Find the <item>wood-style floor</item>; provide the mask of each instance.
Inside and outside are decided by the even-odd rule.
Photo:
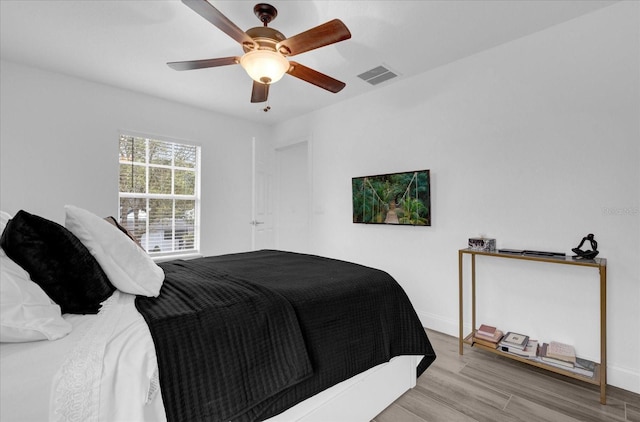
[[[477,350],[465,345],[464,356],[458,356],[458,338],[432,331],[426,330],[437,355],[436,360],[418,380],[416,387],[406,393],[375,418],[375,422],[427,422],[484,421],[488,422],[507,421],[548,422],[583,421],[631,421],[640,422],[640,395],[613,387],[607,386],[607,405],[599,404],[599,387],[558,375],[490,353]]]

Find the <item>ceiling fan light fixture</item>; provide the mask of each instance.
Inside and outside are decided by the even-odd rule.
[[[285,73],[289,70],[290,65],[288,60],[283,56],[275,51],[265,50],[253,50],[244,54],[240,59],[240,63],[247,73],[254,81],[266,84],[271,84],[276,82],[282,78]]]

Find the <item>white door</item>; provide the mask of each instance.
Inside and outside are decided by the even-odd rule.
[[[275,247],[274,221],[273,202],[273,164],[273,150],[270,145],[260,140],[253,138],[252,145],[252,166],[253,170],[252,185],[252,219],[250,223],[252,227],[252,237],[251,242],[252,246],[252,250],[271,249]]]
[[[309,253],[309,214],[311,193],[310,188],[310,180],[308,142],[301,142],[276,150],[277,162],[277,176],[278,196],[276,210],[277,227],[276,244],[279,249],[305,253]]]

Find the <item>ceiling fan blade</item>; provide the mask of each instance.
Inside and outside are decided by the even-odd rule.
[[[239,63],[239,57],[227,57],[223,58],[208,59],[187,61],[171,62],[167,63],[168,66],[175,70],[181,71],[184,70],[192,70],[206,68],[223,66],[237,64]]]
[[[242,45],[255,46],[257,47],[253,39],[206,0],[182,0],[182,2],[201,16],[225,33]]]
[[[333,20],[293,36],[285,40],[280,42],[276,45],[276,49],[286,56],[292,56],[351,38],[351,33],[342,21],[338,19]]]
[[[287,73],[295,77],[334,93],[341,91],[346,85],[345,83],[312,69],[296,62],[290,61],[290,67]]]
[[[254,81],[253,80],[253,85],[251,97],[251,102],[254,103],[266,102],[268,97],[269,89],[269,84],[264,84]]]

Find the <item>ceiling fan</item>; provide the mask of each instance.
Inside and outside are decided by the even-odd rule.
[[[251,103],[264,102],[268,99],[269,86],[279,80],[285,73],[334,93],[340,92],[347,84],[286,58],[351,38],[351,33],[341,20],[335,19],[288,38],[276,29],[267,26],[277,15],[276,7],[263,3],[254,5],[254,13],[264,25],[243,31],[206,0],[182,0],[187,6],[242,45],[245,54],[240,57],[236,56],[210,59],[172,62],[166,64],[174,70],[188,70],[240,64],[253,80]]]

